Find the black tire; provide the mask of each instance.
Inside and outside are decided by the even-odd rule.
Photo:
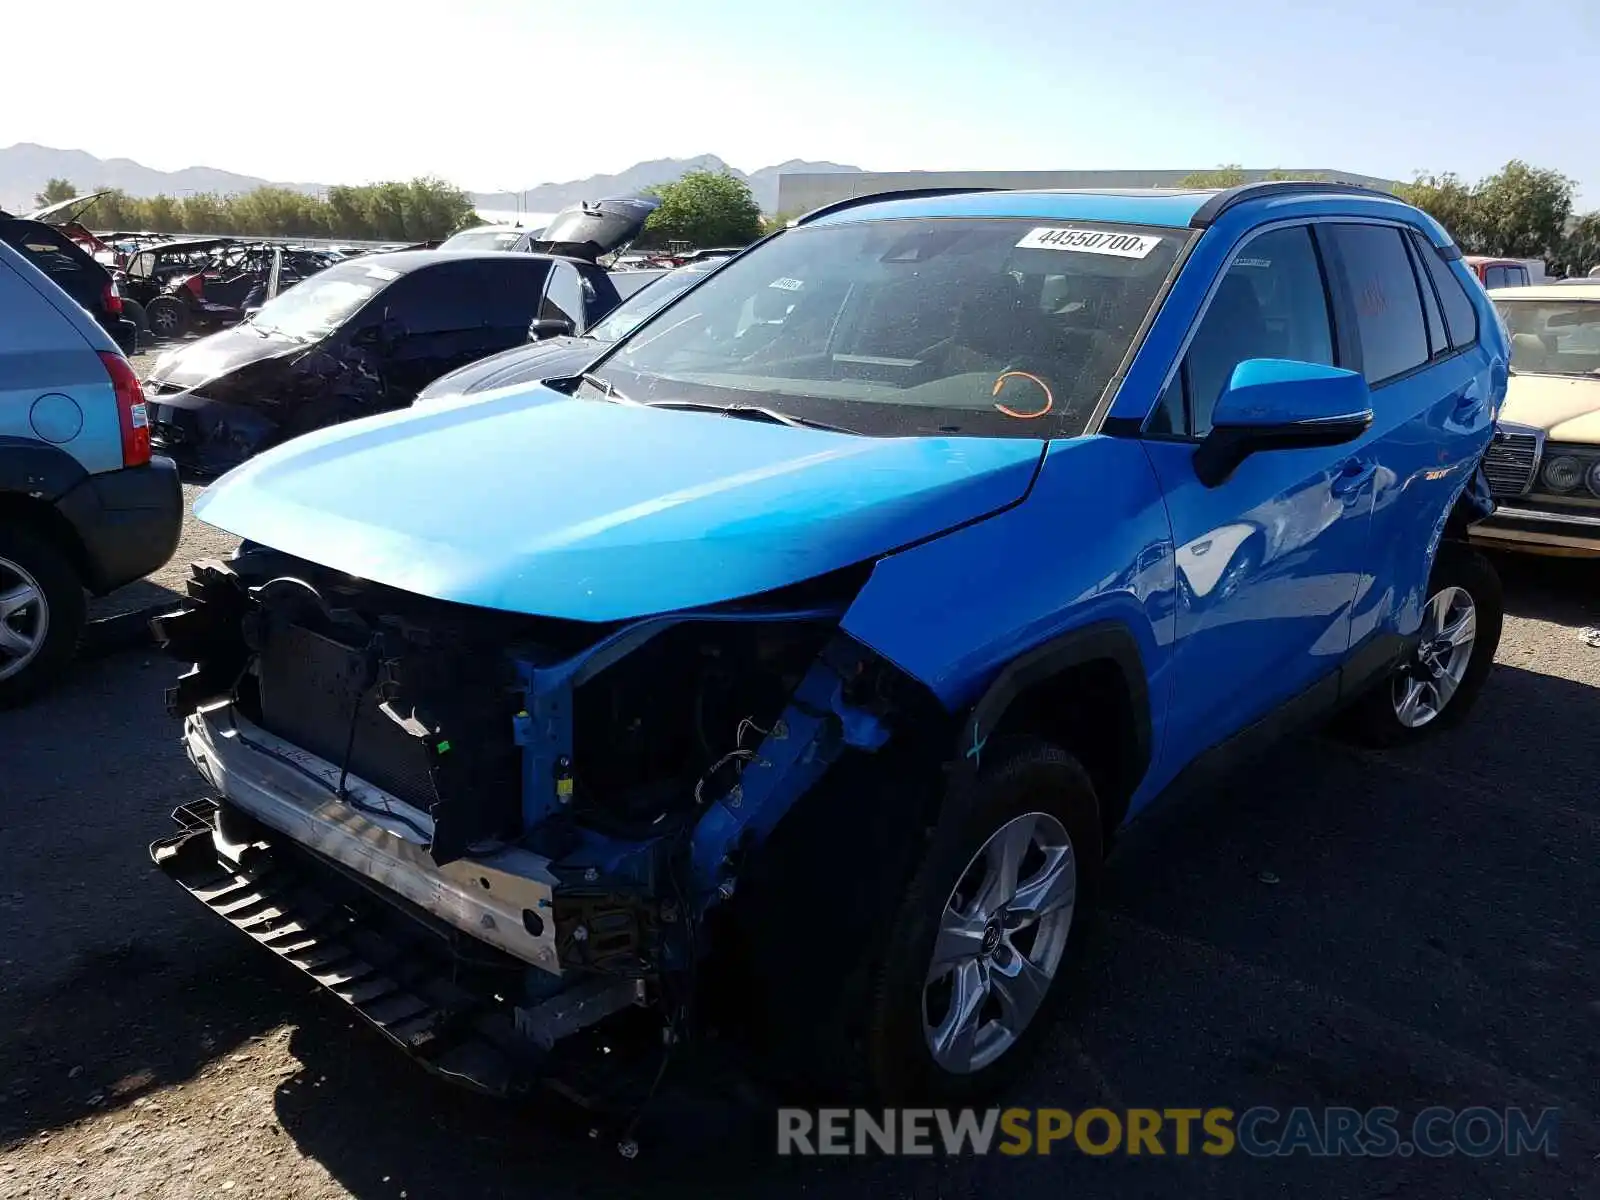
[[[1356,744],[1382,749],[1414,743],[1459,725],[1469,715],[1491,671],[1503,627],[1503,596],[1500,578],[1491,563],[1480,553],[1461,544],[1447,543],[1440,548],[1427,588],[1429,605],[1448,588],[1460,588],[1472,601],[1476,631],[1466,669],[1457,686],[1434,717],[1419,725],[1404,724],[1398,714],[1395,695],[1397,683],[1424,669],[1416,655],[1374,686],[1347,709],[1335,726],[1335,731]]]
[[[180,301],[170,296],[159,296],[152,299],[146,307],[146,318],[153,336],[171,339],[182,336],[188,329],[191,316],[186,306]]]
[[[133,300],[123,299],[123,310],[124,316],[133,321],[142,339],[150,337],[151,331],[147,312],[143,304]]]
[[[865,1080],[873,1093],[886,1103],[923,1102],[961,1106],[992,1094],[1031,1062],[1061,1000],[1098,889],[1103,852],[1100,810],[1090,778],[1075,758],[1054,746],[1027,738],[989,747],[990,761],[966,794],[954,797],[948,805],[891,926],[872,985],[863,1047]],[[1014,1043],[993,1062],[967,1074],[950,1071],[935,1061],[924,1030],[924,999],[939,921],[949,899],[991,837],[1014,818],[1030,813],[1045,813],[1060,822],[1070,840],[1077,870],[1077,891],[1064,952],[1034,1016]]]
[[[52,541],[28,526],[0,526],[0,568],[19,568],[38,585],[47,622],[42,644],[22,668],[0,678],[0,708],[16,705],[35,696],[61,676],[73,658],[85,620],[86,604],[82,583],[68,556]],[[0,589],[9,590],[15,579],[12,569],[1,571]],[[0,658],[0,671],[13,659]]]

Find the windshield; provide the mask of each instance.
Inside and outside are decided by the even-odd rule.
[[[465,231],[454,235],[442,242],[438,248],[446,250],[510,250],[526,231],[513,230],[477,229]]]
[[[266,303],[251,319],[251,324],[259,330],[302,340],[317,340],[339,326],[376,293],[400,274],[376,261],[358,260],[336,265],[314,275]]]
[[[704,270],[690,270],[680,269],[659,277],[649,282],[592,329],[587,336],[606,343],[617,342],[666,304],[708,273]]]
[[[597,370],[604,381],[639,402],[688,401],[726,406],[755,405],[865,433],[931,433],[1042,437],[1079,436],[1169,275],[1188,231],[1135,228],[1087,222],[998,219],[904,219],[793,229],[716,271],[700,288],[637,328]]]
[[[1511,370],[1516,373],[1585,376],[1600,374],[1600,301],[1543,302],[1498,300],[1496,306],[1512,339]]]

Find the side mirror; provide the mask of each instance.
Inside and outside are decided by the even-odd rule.
[[[1265,451],[1332,446],[1349,443],[1363,435],[1373,422],[1369,390],[1364,377],[1355,371],[1293,360],[1251,359],[1239,362],[1214,409],[1212,429],[1196,450],[1193,462],[1197,477],[1206,487],[1218,487],[1248,456]]]
[[[571,336],[575,331],[575,326],[571,320],[564,318],[539,317],[529,323],[529,340],[539,340],[555,336]]]

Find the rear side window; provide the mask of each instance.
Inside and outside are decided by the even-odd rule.
[[[1475,343],[1477,336],[1477,314],[1465,286],[1440,256],[1434,247],[1419,235],[1413,234],[1413,243],[1422,262],[1433,282],[1442,307],[1451,347],[1458,350]]]
[[[1340,252],[1355,312],[1365,375],[1370,385],[1375,386],[1428,362],[1430,354],[1419,286],[1399,228],[1380,225],[1334,225],[1329,229]]]
[[[444,263],[414,271],[392,284],[380,297],[392,316],[397,317],[413,336],[476,330],[487,326],[514,328],[527,325],[543,276],[542,272],[499,272],[493,269],[502,266],[515,267],[518,263],[488,264],[472,262]],[[499,310],[506,304],[514,304],[517,315],[501,320]]]
[[[1307,226],[1295,226],[1270,231],[1248,242],[1231,263],[1214,293],[1177,374],[1165,392],[1149,427],[1151,433],[1188,433],[1202,437],[1210,430],[1213,408],[1239,362],[1254,358],[1283,358],[1334,366],[1334,344],[1323,272]]]
[[[1493,289],[1507,286],[1509,281],[1507,268],[1500,266],[1488,266],[1485,272],[1485,286],[1489,289]]]

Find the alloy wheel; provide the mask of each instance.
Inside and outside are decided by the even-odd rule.
[[[1406,728],[1421,728],[1438,717],[1459,687],[1471,661],[1476,637],[1476,607],[1469,593],[1461,587],[1451,586],[1442,589],[1430,598],[1425,611],[1418,644],[1410,662],[1396,674],[1392,686],[1392,699],[1396,717]]]
[[[42,588],[34,577],[20,565],[0,557],[0,681],[22,672],[44,646],[49,627],[49,608]]]
[[[1016,817],[995,831],[971,860],[945,903],[922,996],[924,1035],[937,1065],[954,1074],[976,1073],[996,1061],[1016,1043],[1038,1012],[1063,958],[1074,913],[1077,885],[1077,864],[1070,838],[1060,820],[1046,813],[1032,812]]]

